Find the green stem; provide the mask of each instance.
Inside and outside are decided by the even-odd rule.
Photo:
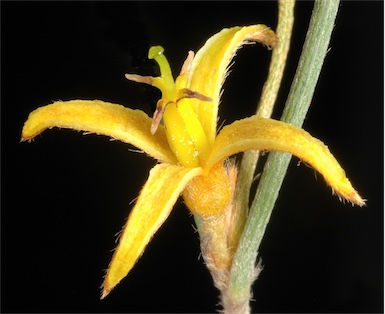
[[[291,158],[290,154],[271,152],[266,162],[256,194],[232,265],[228,290],[229,296],[236,302],[241,302],[249,299],[252,282],[255,278],[255,265],[260,244],[268,223],[289,163]],[[297,126],[302,126],[313,95],[314,91],[327,51],[339,4],[339,0],[317,0],[315,4],[299,63],[281,119]]]
[[[279,39],[278,45],[274,48],[271,59],[268,77],[264,85],[259,103],[257,107],[256,115],[266,118],[270,118],[278,93],[283,75],[290,46],[291,37],[294,20],[294,10],[295,0],[279,0],[278,7],[278,24],[276,30],[276,34]],[[234,216],[234,229],[231,238],[236,248],[243,229],[248,215],[251,186],[254,180],[255,171],[259,156],[259,151],[253,150],[244,152],[239,170],[234,199],[237,209]]]

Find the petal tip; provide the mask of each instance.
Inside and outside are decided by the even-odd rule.
[[[103,288],[102,294],[101,295],[100,300],[102,300],[110,293],[111,289],[109,289]]]
[[[366,206],[366,202],[367,200],[362,198],[358,193],[357,191],[353,189],[354,190],[349,193],[343,193],[339,191],[335,191],[333,188],[333,195],[335,192],[339,198],[341,202],[347,201],[351,203],[353,205],[351,206],[357,205],[361,207]]]
[[[110,283],[108,283],[107,277],[107,273],[104,278],[104,280],[101,286],[99,287],[102,289],[101,293],[100,300],[102,300],[107,297],[114,287],[113,285],[112,288]]]
[[[353,205],[357,205],[361,207],[366,206],[366,201],[368,200],[361,198],[361,197],[357,192],[352,199],[349,201],[351,201]]]

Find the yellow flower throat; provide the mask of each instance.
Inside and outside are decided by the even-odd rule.
[[[148,57],[155,60],[158,64],[160,68],[161,75],[152,79],[152,85],[160,89],[162,93],[162,98],[158,101],[156,110],[154,114],[152,127],[151,128],[151,133],[155,133],[159,123],[162,117],[166,130],[167,138],[171,149],[182,166],[187,167],[196,167],[203,165],[209,154],[210,150],[209,142],[200,121],[193,108],[189,102],[189,98],[197,98],[204,101],[211,101],[211,99],[198,93],[182,87],[187,85],[187,73],[183,73],[174,81],[169,63],[163,53],[164,51],[161,46],[155,46],[150,48]]]

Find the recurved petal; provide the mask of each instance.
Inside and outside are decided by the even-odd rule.
[[[188,88],[210,98],[214,101],[204,103],[195,99],[189,99],[193,105],[194,109],[202,123],[204,129],[211,144],[213,143],[216,133],[216,128],[219,99],[220,101],[221,88],[231,61],[238,49],[244,44],[248,42],[259,42],[268,46],[274,47],[278,40],[274,32],[264,25],[254,25],[245,27],[236,27],[224,29],[209,39],[205,44],[197,53],[194,59],[189,73]]]
[[[211,154],[205,167],[210,168],[220,160],[237,153],[248,150],[272,150],[286,152],[293,154],[311,166],[323,175],[326,181],[339,196],[361,206],[365,205],[365,202],[353,187],[345,174],[345,172],[324,143],[313,137],[307,132],[302,129],[280,121],[253,116],[245,119],[239,120],[223,128],[217,137]]]
[[[147,114],[140,110],[133,110],[120,105],[110,103],[97,100],[72,100],[70,101],[59,101],[49,105],[41,107],[31,112],[22,130],[22,141],[30,140],[48,128],[56,127],[67,128],[105,135],[113,138],[133,145],[144,151],[149,155],[162,162],[173,163],[177,162],[169,147],[165,133],[164,127],[160,126],[158,132],[153,135],[150,132],[152,120]]]
[[[169,215],[176,201],[188,182],[193,178],[203,172],[202,168],[186,168],[174,165],[159,164],[152,169],[149,177],[140,194],[135,206],[131,212],[117,248],[107,271],[103,286],[102,299],[127,275],[143,252],[146,246],[154,234]]]

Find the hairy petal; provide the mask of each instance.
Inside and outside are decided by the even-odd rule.
[[[57,127],[79,130],[105,135],[113,138],[133,145],[144,151],[149,155],[162,162],[172,163],[176,163],[176,159],[170,149],[167,141],[164,128],[160,127],[158,132],[153,135],[150,132],[152,120],[147,114],[140,110],[133,110],[120,105],[110,103],[97,100],[73,100],[69,101],[59,101],[54,103],[37,109],[30,113],[28,119],[25,123],[22,132],[22,141],[30,140],[48,128]]]
[[[189,74],[187,86],[189,89],[211,98],[214,101],[203,103],[195,98],[187,100],[192,103],[195,111],[201,122],[211,145],[213,143],[216,133],[216,128],[218,109],[222,85],[225,79],[230,63],[236,52],[243,44],[250,42],[259,42],[273,48],[278,40],[274,32],[264,25],[253,25],[245,27],[235,27],[224,29],[210,38],[198,52],[193,60]]]
[[[186,168],[173,165],[159,164],[152,169],[149,177],[140,194],[136,204],[132,210],[118,245],[108,269],[103,286],[102,299],[127,275],[143,252],[152,237],[169,215],[180,194],[191,179],[203,172],[202,168]]]
[[[352,186],[345,174],[345,172],[323,142],[311,136],[308,132],[284,122],[253,116],[242,120],[239,120],[223,128],[217,138],[211,155],[205,167],[209,168],[221,160],[236,153],[248,150],[272,150],[286,152],[293,154],[311,166],[323,175],[326,181],[339,196],[361,206],[365,204],[365,202]]]

